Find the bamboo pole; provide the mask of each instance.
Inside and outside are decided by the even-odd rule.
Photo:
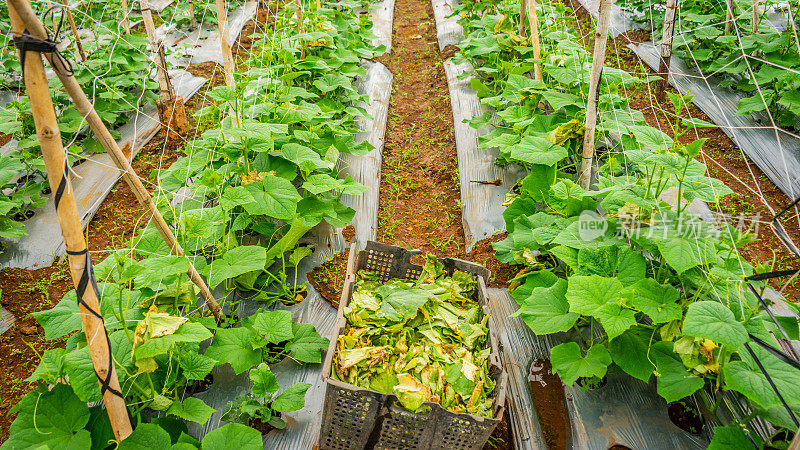
[[[49,53],[45,55],[73,101],[77,109],[86,120],[97,138],[122,173],[122,177],[130,187],[139,202],[147,208],[153,218],[154,225],[175,256],[182,257],[186,255],[165,220],[158,210],[150,195],[126,157],[96,112],[75,78],[67,72],[58,59],[54,59]],[[16,13],[21,19],[30,34],[43,40],[47,35],[44,27],[35,14],[27,0],[7,0],[9,7],[13,6]],[[187,273],[194,284],[200,289],[200,293],[210,310],[218,321],[221,316],[221,308],[214,298],[209,289],[191,263]]]
[[[579,183],[581,187],[588,190],[590,186],[592,169],[595,150],[595,132],[598,110],[599,88],[605,56],[610,23],[610,11],[614,0],[600,0],[599,11],[599,18],[597,23],[591,75],[587,102],[585,132],[583,146],[582,158],[579,175]]]
[[[85,61],[88,59],[84,49],[70,8],[67,0],[62,0],[63,8],[67,17],[68,21],[76,43],[81,57],[81,61]]]
[[[733,21],[733,0],[726,0],[726,16],[724,29],[724,33],[727,34],[730,32]]]
[[[540,38],[538,27],[538,17],[535,2],[537,0],[528,0],[528,14],[531,38],[531,43],[535,59],[541,59]],[[537,62],[534,67],[534,78],[541,81],[542,77],[541,64]]]
[[[527,11],[526,0],[520,0],[520,15],[517,32],[520,37],[525,36],[525,24],[527,15]]]
[[[197,28],[197,24],[195,16],[194,1],[195,0],[189,0],[189,12],[192,31],[193,30]]]
[[[128,16],[129,14],[129,9],[128,5],[127,0],[121,0],[121,6],[123,10],[123,27],[125,31],[126,34],[130,34],[131,29],[130,28],[130,24]]]
[[[152,16],[149,0],[141,0],[140,3],[147,36],[150,44],[157,70],[157,77],[160,87],[161,95],[169,98],[173,98],[174,94],[167,70],[165,58],[163,58],[162,43],[157,34]]]
[[[24,58],[23,75],[38,138],[47,170],[48,180],[56,202],[56,212],[67,252],[72,280],[78,294],[81,318],[94,369],[103,392],[103,399],[115,437],[119,442],[131,434],[132,426],[124,397],[120,393],[120,387],[112,357],[109,338],[100,311],[99,299],[95,290],[87,249],[73,192],[66,168],[67,161],[40,53],[29,50]],[[8,8],[13,30],[17,33],[23,33],[27,28],[10,3]]]
[[[753,0],[752,3],[752,27],[751,32],[756,33],[758,28],[760,16],[759,11],[759,4],[758,0]]]
[[[656,94],[659,101],[663,101],[666,97],[666,91],[668,83],[669,70],[671,59],[676,13],[679,4],[679,0],[667,0],[663,28],[660,57],[659,70],[659,74],[662,78],[658,83],[658,88]]]
[[[798,429],[794,436],[794,437],[787,450],[800,450],[800,429]]]
[[[228,23],[227,8],[225,0],[216,0],[217,17],[223,61],[223,67],[226,84],[230,89],[235,89],[235,83],[233,75],[235,69],[231,47]]]

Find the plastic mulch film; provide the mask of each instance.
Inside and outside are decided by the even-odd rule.
[[[654,383],[645,383],[624,374],[609,374],[603,387],[585,392],[572,387],[565,387],[566,406],[571,422],[571,437],[567,440],[568,448],[605,450],[615,444],[637,449],[702,449],[708,445],[708,437],[693,435],[681,430],[670,421],[667,412],[667,404],[657,393]],[[543,442],[536,408],[530,392],[529,375],[532,363],[538,359],[549,359],[551,347],[564,341],[565,334],[542,336],[535,335],[520,317],[507,317],[520,307],[506,289],[488,289],[490,304],[498,328],[503,351],[501,355],[503,365],[509,373],[509,389],[507,395],[507,405],[510,411],[509,417],[517,449],[547,448]]]
[[[476,91],[470,87],[471,77],[463,75],[474,71],[470,63],[454,64],[450,59],[443,62],[449,89],[454,121],[460,184],[462,221],[466,239],[466,251],[470,252],[476,242],[491,236],[497,231],[506,229],[502,213],[506,209],[503,205],[506,195],[524,174],[524,169],[520,166],[512,164],[501,166],[494,163],[500,153],[498,149],[483,150],[478,147],[478,138],[489,133],[489,129],[476,130],[464,121],[481,115],[490,110],[487,106],[481,104]]]
[[[368,73],[356,81],[357,91],[369,97],[369,104],[358,104],[366,109],[372,120],[358,120],[361,131],[356,136],[356,143],[366,139],[376,147],[364,156],[342,155],[341,176],[349,175],[369,188],[359,196],[343,196],[343,203],[355,209],[356,241],[362,249],[376,234],[381,157],[393,76],[383,64],[364,61]],[[281,385],[285,387],[300,382],[312,384],[305,397],[306,403],[302,410],[282,414],[287,429],[271,431],[264,439],[264,449],[306,450],[315,446],[319,432],[325,395],[325,385],[322,380],[322,364],[302,365],[288,358],[270,367]],[[221,416],[228,402],[251,390],[252,384],[246,372],[236,376],[229,365],[215,367],[213,372],[215,383],[209,390],[195,395],[216,410],[204,426],[188,423],[192,434],[200,437],[222,425]],[[337,311],[321,298],[312,286],[308,285],[308,293],[304,301],[288,307],[277,303],[269,308],[290,310],[294,321],[313,324],[321,336],[333,339]],[[340,231],[322,222],[303,239],[303,243],[316,245],[314,253],[300,263],[298,283],[305,282],[307,273],[346,248]],[[239,317],[247,317],[262,308],[264,304],[240,298]],[[235,291],[228,294],[229,300],[241,295]],[[221,298],[225,294],[215,292],[215,297]]]
[[[15,320],[15,316],[10,313],[9,311],[2,307],[0,307],[0,336],[13,326]]]
[[[432,4],[436,25],[438,42],[440,52],[448,45],[457,45],[463,38],[463,27],[457,23],[459,16],[457,15],[453,16],[453,5],[457,4],[457,0],[432,0]]]
[[[356,81],[356,89],[369,95],[369,104],[360,103],[356,105],[366,109],[367,113],[371,118],[357,118],[361,131],[355,135],[356,144],[366,140],[375,148],[368,153],[361,156],[346,154],[340,156],[339,169],[342,176],[350,175],[354,180],[366,186],[367,190],[359,195],[342,195],[342,202],[356,211],[353,223],[356,229],[355,241],[359,250],[363,249],[368,240],[376,240],[378,221],[378,201],[384,136],[387,122],[389,101],[392,89],[392,75],[383,64],[367,61],[363,63],[367,68],[367,74]]]
[[[614,38],[627,31],[646,27],[646,24],[636,22],[630,18],[629,13],[615,3],[612,3],[610,17],[610,32]],[[582,7],[590,13],[596,21],[599,17],[599,7],[601,0],[578,0]]]
[[[689,68],[681,59],[673,56],[671,60],[669,82],[684,94],[688,92],[694,95],[693,103],[699,107],[736,145],[748,155],[769,178],[778,187],[790,198],[797,198],[800,193],[800,139],[779,128],[768,126],[769,121],[759,122],[751,116],[736,116],[740,99],[745,97],[741,94],[718,86],[720,79],[716,77],[705,78]],[[650,42],[629,46],[639,58],[654,70],[658,70],[659,60],[659,48]]]
[[[392,28],[395,0],[383,0],[371,5],[369,14],[373,24],[372,31],[375,36],[372,44],[376,47],[384,45],[386,49],[386,54],[391,53],[392,37]]]
[[[186,37],[186,41],[194,43],[206,36],[205,40],[196,49],[188,59],[187,63],[198,63],[212,61],[222,65],[222,53],[219,33],[217,25],[209,26],[204,26],[193,32]],[[234,43],[247,22],[255,16],[258,9],[258,2],[254,1],[249,1],[229,14],[229,42]]]
[[[5,250],[0,256],[0,267],[40,268],[50,266],[57,257],[64,254],[64,244],[55,210],[53,197],[49,197],[45,206],[24,223],[29,235],[12,240],[4,240]],[[81,221],[84,226],[90,221],[114,185],[122,176],[109,155],[106,152],[92,155],[87,161],[70,169],[76,176],[71,181]],[[154,137],[161,127],[155,105],[150,105],[135,113],[127,124],[116,130],[122,135],[117,141],[121,149],[130,144],[134,155]],[[181,68],[169,72],[177,95],[187,100],[196,93],[205,82],[206,78],[196,77]]]

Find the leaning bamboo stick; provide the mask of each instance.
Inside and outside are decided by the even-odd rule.
[[[189,9],[190,21],[192,30],[196,29],[197,28],[197,24],[195,14],[194,4],[194,0],[189,0]]]
[[[67,0],[62,0],[63,5],[64,9],[66,15],[73,35],[81,57],[81,61],[86,61],[87,57],[84,49],[70,8]]]
[[[663,78],[658,82],[657,97],[660,101],[665,100],[668,83],[669,69],[671,60],[675,21],[679,0],[667,0],[666,7],[661,46],[661,56],[659,66],[659,75]]]
[[[535,59],[541,59],[540,40],[538,25],[538,17],[535,2],[537,0],[528,0],[528,16],[530,24],[531,43]],[[542,74],[541,65],[538,61],[534,67],[534,78],[537,80],[542,80]]]
[[[521,37],[525,35],[525,27],[527,12],[526,0],[520,0],[520,15],[517,30],[517,34]]]
[[[226,0],[216,0],[217,17],[223,61],[223,67],[226,84],[229,88],[234,89],[235,85],[233,74],[235,69],[231,47],[228,23]]]
[[[131,29],[130,26],[129,17],[128,19],[129,14],[129,10],[127,0],[121,0],[121,5],[123,12],[123,26],[126,34],[130,34]]]
[[[71,276],[77,292],[82,322],[93,365],[102,389],[103,398],[116,440],[123,440],[132,433],[132,426],[113,363],[109,339],[100,310],[99,300],[93,282],[87,247],[83,234],[76,203],[66,169],[67,162],[40,52],[28,51],[24,58],[23,75],[38,138],[45,163],[49,182],[56,204],[56,212],[68,255]],[[24,33],[26,26],[9,2],[9,14],[15,33]]]
[[[599,88],[605,56],[610,23],[610,10],[614,0],[601,0],[599,7],[599,16],[596,29],[592,68],[587,103],[585,131],[581,165],[579,175],[579,183],[581,187],[588,190],[590,186],[592,169],[595,150],[595,132],[598,110]]]
[[[759,0],[752,0],[752,27],[751,32],[756,33],[758,28],[760,16],[759,11]]]
[[[49,54],[45,55],[73,101],[77,109],[86,120],[97,138],[122,173],[123,178],[130,187],[139,202],[146,207],[152,216],[154,225],[174,255],[181,257],[185,256],[184,252],[165,220],[158,210],[150,195],[126,157],[96,112],[75,78],[61,65],[60,60]],[[7,0],[8,4],[13,7],[30,34],[38,38],[43,39],[47,36],[45,28],[39,20],[27,0]],[[209,289],[191,263],[188,273],[193,283],[200,289],[200,293],[210,310],[218,321],[221,316],[221,308],[214,298]]]

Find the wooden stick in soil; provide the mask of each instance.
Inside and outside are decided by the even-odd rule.
[[[724,33],[727,34],[730,32],[733,19],[733,0],[726,0],[726,16],[724,29]]]
[[[528,0],[528,15],[530,28],[532,51],[533,49],[534,58],[541,59],[540,40],[538,25],[538,17],[535,2],[537,0]],[[541,64],[537,62],[534,67],[534,78],[537,80],[542,80],[542,75]]]
[[[669,69],[671,59],[675,20],[678,6],[680,0],[667,0],[666,7],[661,46],[659,69],[658,74],[662,79],[658,82],[656,96],[659,101],[663,101],[666,97],[666,91],[668,84]]]
[[[82,279],[90,279],[93,275],[87,266],[87,246],[83,236],[81,223],[71,185],[66,168],[66,157],[40,52],[28,51],[24,59],[23,75],[37,134],[45,163],[50,186],[56,200],[56,212],[68,255],[71,277],[77,290],[86,289],[80,295],[79,309],[94,369],[102,388],[105,382],[107,389],[103,389],[103,398],[115,437],[119,442],[131,434],[132,428],[124,397],[118,394],[121,389],[111,354],[110,343],[103,319],[92,313],[100,311],[99,301],[92,283],[85,283]],[[9,14],[15,33],[23,33],[26,27],[10,3]]]
[[[197,28],[197,24],[195,16],[194,1],[195,0],[189,0],[189,12],[191,25],[191,29],[193,30]]]
[[[66,15],[77,46],[78,48],[81,59],[81,61],[86,61],[87,57],[80,38],[72,13],[67,0],[62,0],[63,8]]]
[[[758,0],[752,0],[752,27],[751,32],[756,33],[758,28],[760,16],[759,11],[759,4]]]
[[[161,95],[170,98],[174,97],[174,92],[168,74],[165,60],[162,57],[162,43],[157,34],[152,16],[152,12],[150,8],[150,0],[140,0],[143,20],[157,70],[157,77],[159,84]]]
[[[525,24],[527,15],[527,11],[526,0],[520,0],[520,15],[517,32],[520,37],[525,36]]]
[[[586,113],[585,133],[583,145],[582,158],[578,180],[581,187],[588,190],[590,186],[595,149],[595,131],[597,119],[599,92],[599,88],[605,56],[610,24],[610,11],[614,0],[601,0],[599,7],[599,16],[596,29],[594,50]]]
[[[128,16],[129,16],[129,9],[128,5],[127,0],[121,0],[121,7],[123,11],[123,27],[125,31],[126,34],[130,34],[130,24]]]
[[[51,54],[44,54],[48,60],[73,101],[77,109],[87,122],[97,138],[121,172],[123,178],[130,187],[140,204],[144,205],[152,216],[154,225],[174,255],[181,257],[185,256],[184,252],[165,220],[158,210],[150,195],[126,157],[96,112],[77,81],[66,69],[57,58],[53,58]],[[30,34],[41,39],[46,38],[46,30],[34,12],[27,0],[8,0],[9,9],[13,8]],[[193,283],[199,288],[201,295],[214,316],[218,321],[221,316],[221,309],[208,287],[190,261],[188,274]]]
[[[230,35],[228,25],[228,20],[226,0],[216,0],[216,4],[218,27],[220,38],[223,61],[223,67],[226,85],[231,89],[235,89],[235,83],[233,75],[235,70],[230,40]]]

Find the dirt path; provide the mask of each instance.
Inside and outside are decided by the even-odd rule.
[[[395,7],[393,37],[393,52],[382,60],[394,76],[393,89],[390,101],[380,188],[378,241],[410,248],[416,248],[442,256],[462,255],[465,242],[461,219],[458,169],[452,111],[442,57],[438,50],[435,23],[431,5],[429,1],[397,0]]]

